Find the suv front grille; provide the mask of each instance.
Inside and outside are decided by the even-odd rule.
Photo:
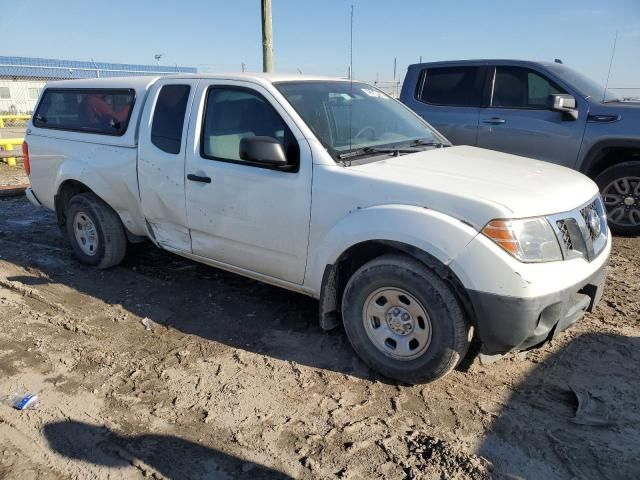
[[[607,230],[605,210],[600,197],[598,196],[588,203],[572,211],[548,217],[550,223],[554,229],[565,259],[582,257],[590,261],[596,257],[605,247],[607,239]]]

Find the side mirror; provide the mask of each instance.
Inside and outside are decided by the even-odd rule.
[[[564,94],[551,94],[551,109],[560,112],[569,116],[574,120],[578,120],[578,111],[576,107],[576,99],[572,95]]]
[[[251,137],[245,137],[241,139],[239,147],[239,155],[241,159],[252,162],[274,167],[285,166],[288,164],[286,156],[281,143],[275,138],[264,136],[255,136]]]

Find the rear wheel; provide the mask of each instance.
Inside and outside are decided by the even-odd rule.
[[[369,262],[355,272],[348,283],[343,296],[342,310],[346,333],[356,353],[371,367],[385,376],[408,383],[426,383],[440,378],[453,369],[466,353],[469,345],[469,329],[463,312],[457,299],[447,284],[436,274],[414,259],[400,255],[385,255]]]
[[[70,200],[66,213],[66,232],[75,256],[81,263],[103,269],[118,265],[122,260],[126,252],[127,240],[124,228],[117,213],[97,196],[91,193],[84,193],[75,196]]]
[[[607,215],[610,228],[615,234],[632,236],[640,235],[640,162],[626,162],[614,166],[606,170],[597,176],[595,180],[599,187],[602,194],[604,204],[607,210]]]

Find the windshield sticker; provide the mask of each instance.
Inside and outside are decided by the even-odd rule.
[[[361,88],[362,92],[371,97],[379,98],[383,99],[387,99],[390,97],[388,97],[384,94],[383,93],[373,89]]]

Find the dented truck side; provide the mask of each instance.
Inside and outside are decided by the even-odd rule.
[[[280,75],[192,75],[53,82],[46,87],[27,132],[31,188],[26,192],[31,202],[53,210],[79,261],[102,269],[115,265],[124,257],[127,243],[150,239],[156,246],[194,260],[320,299],[320,324],[327,329],[343,324],[354,349],[365,362],[386,376],[409,382],[428,382],[447,374],[465,355],[472,340],[480,342],[485,353],[494,354],[535,347],[574,323],[600,299],[611,242],[597,186],[583,175],[556,165],[472,147],[454,147],[427,123],[399,103],[368,85],[324,78]]]

